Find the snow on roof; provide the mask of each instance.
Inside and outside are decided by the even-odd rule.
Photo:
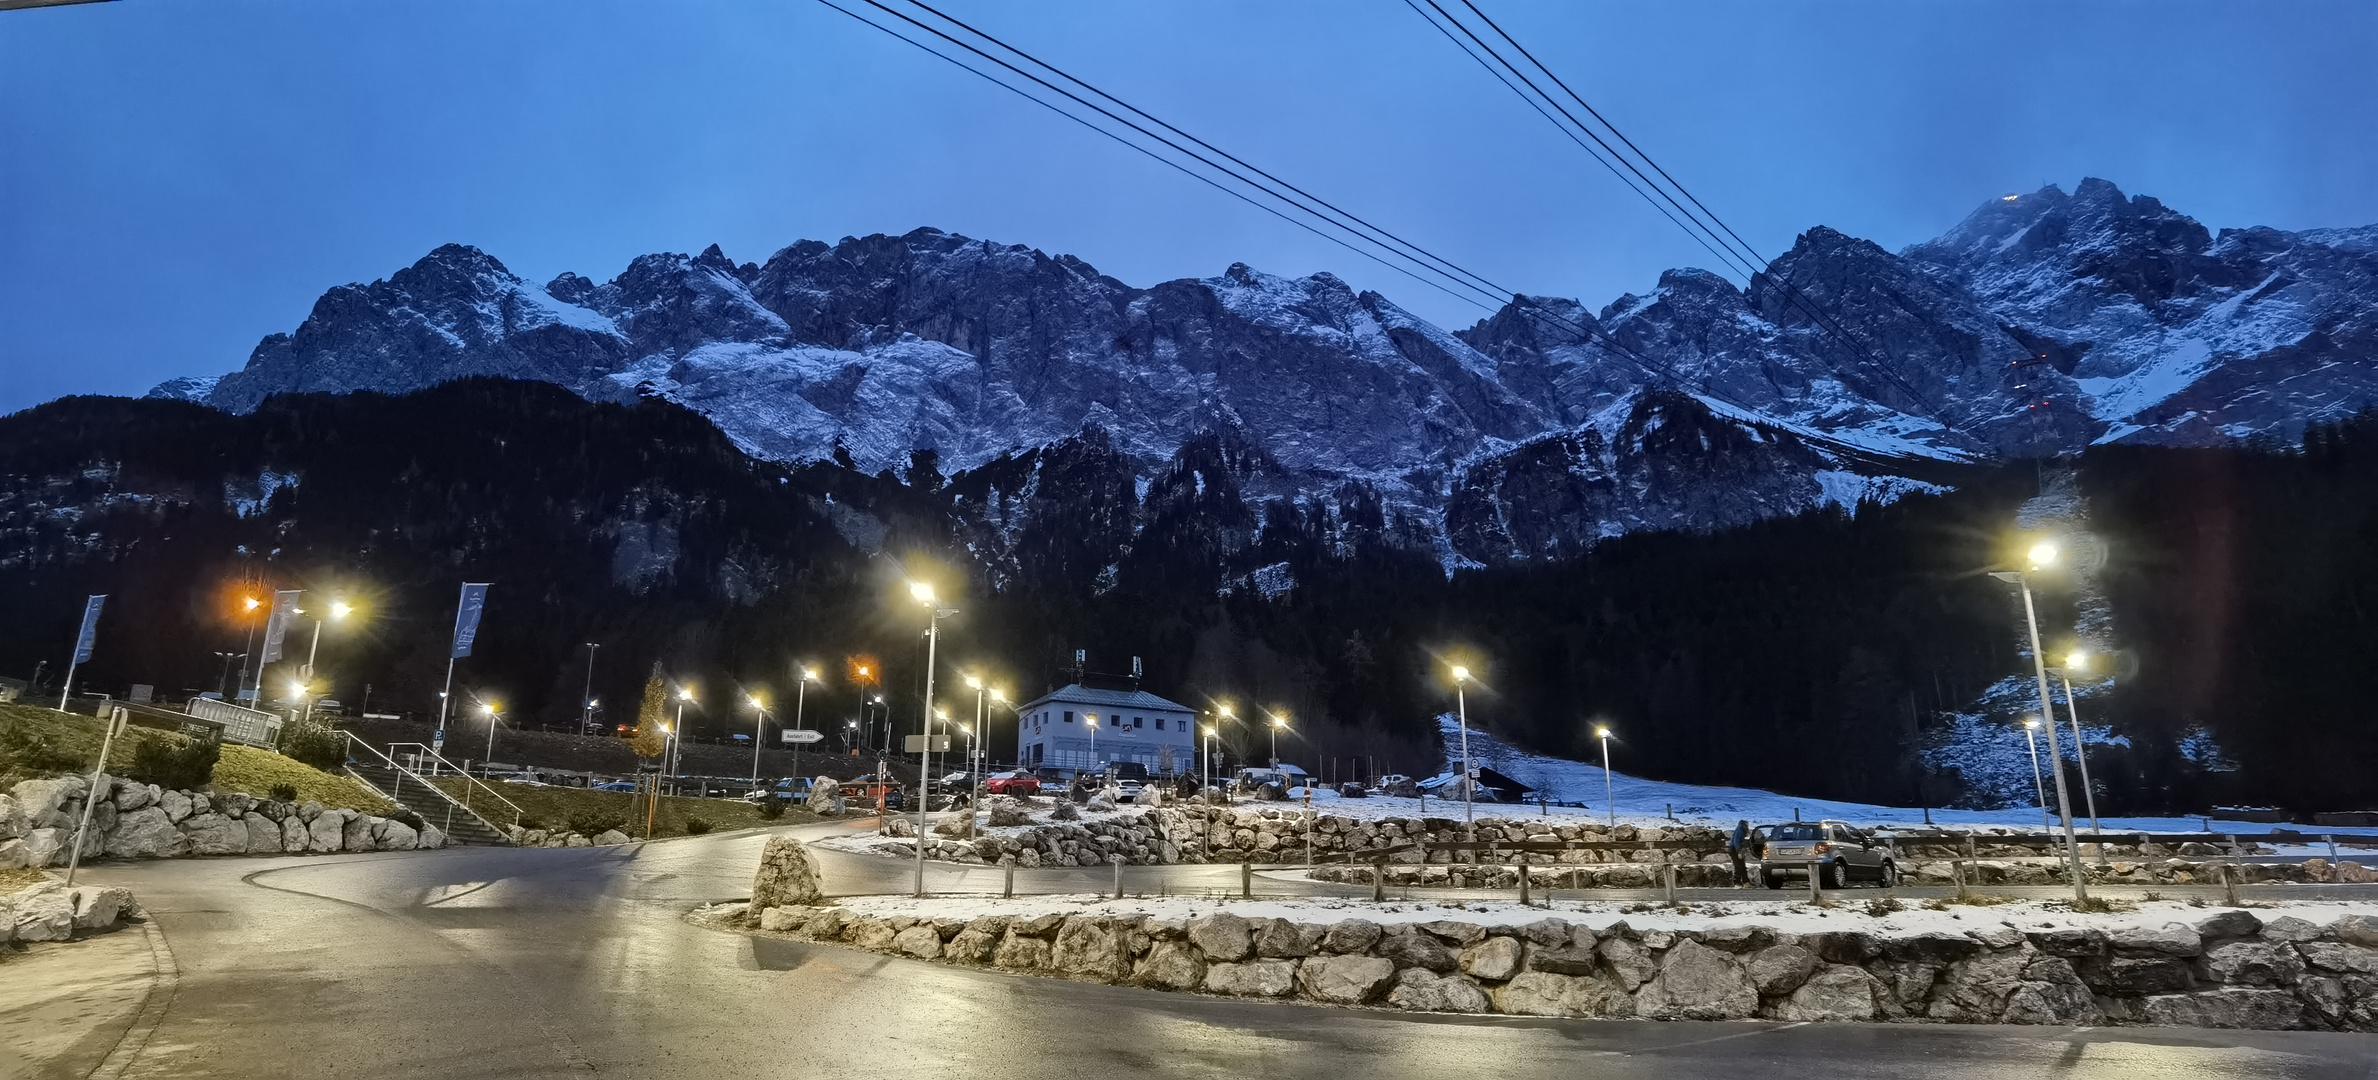
[[[1113,708],[1157,710],[1194,713],[1195,709],[1142,690],[1121,691],[1086,687],[1076,682],[1020,705],[1018,710],[1028,710],[1046,703],[1081,704]]]

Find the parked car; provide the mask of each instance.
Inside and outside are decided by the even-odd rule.
[[[592,785],[590,790],[604,791],[633,792],[638,790],[638,785],[629,781],[612,781],[604,783]]]
[[[1031,773],[1019,770],[994,773],[985,778],[983,786],[986,795],[1032,796],[1039,793],[1042,785],[1040,779]]]
[[[772,797],[798,801],[808,798],[814,781],[806,777],[789,777],[778,780],[774,785],[749,791],[742,797],[746,801],[757,803]]]
[[[1135,779],[1121,779],[1113,783],[1119,799],[1127,801],[1138,797],[1145,786],[1143,781]]]
[[[1786,878],[1819,874],[1824,888],[1845,888],[1851,879],[1871,880],[1887,888],[1898,884],[1898,870],[1888,851],[1869,835],[1843,821],[1826,820],[1817,822],[1793,822],[1771,825],[1764,830],[1767,839],[1761,860],[1761,879],[1770,889],[1783,887]]]
[[[864,775],[848,781],[841,781],[839,787],[840,793],[848,806],[856,808],[871,806],[882,796],[888,808],[897,809],[903,806],[904,787],[896,780],[883,780],[871,775]]]

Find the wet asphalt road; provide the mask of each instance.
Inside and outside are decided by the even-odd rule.
[[[50,1064],[39,1075],[163,1077],[515,1077],[581,1075],[702,1078],[998,1077],[1105,1080],[1120,1076],[1605,1077],[2072,1077],[2129,1080],[2378,1076],[2378,1037],[2328,1034],[1870,1025],[1706,1024],[1435,1017],[1224,1000],[991,973],[702,929],[679,918],[696,903],[744,896],[763,836],[745,833],[610,849],[478,849],[313,858],[195,860],[101,867],[92,878],[135,888],[169,945],[172,970],[159,980],[139,1020]],[[899,891],[912,871],[888,860],[821,852],[832,891]],[[1105,872],[1075,872],[1089,889]]]

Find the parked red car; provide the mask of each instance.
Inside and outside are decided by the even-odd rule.
[[[1040,780],[1029,772],[1011,771],[991,774],[982,781],[985,793],[991,795],[1030,796],[1037,794],[1040,788]]]

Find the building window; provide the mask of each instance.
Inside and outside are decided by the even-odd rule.
[[[1136,729],[1144,728],[1145,724],[1145,717],[1133,717],[1132,727]]]
[[[1064,722],[1069,723],[1074,723],[1074,713],[1071,711],[1064,711],[1063,716]]]
[[[1156,730],[1161,731],[1166,730],[1166,720],[1162,717],[1158,717],[1156,721]]]

